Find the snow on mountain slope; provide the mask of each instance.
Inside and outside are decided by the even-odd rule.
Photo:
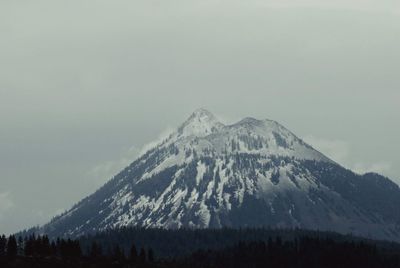
[[[184,157],[192,151],[198,156],[232,154],[239,153],[255,154],[265,156],[271,155],[292,157],[305,160],[313,160],[330,162],[332,161],[306,144],[285,128],[274,121],[268,120],[259,120],[252,118],[246,118],[235,124],[226,126],[221,123],[209,112],[200,108],[192,114],[189,119],[178,128],[179,129],[160,145],[160,149],[173,145],[178,150],[177,155],[170,155],[152,174],[167,167],[192,161],[191,157]]]
[[[145,153],[96,192],[83,200],[67,212],[41,228],[41,231],[50,235],[78,236],[89,232],[130,225],[137,226],[171,228],[206,228],[262,226],[327,230],[359,235],[367,237],[400,241],[400,188],[388,179],[375,174],[358,175],[343,168],[315,150],[278,123],[270,120],[259,120],[252,118],[246,118],[232,125],[223,125],[208,111],[201,109],[196,111],[173,133],[167,139]]]

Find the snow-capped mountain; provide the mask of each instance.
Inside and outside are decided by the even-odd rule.
[[[201,109],[196,111],[173,133],[165,140],[141,156],[92,195],[84,199],[67,212],[40,228],[41,232],[54,236],[76,236],[90,232],[124,226],[134,226],[176,228],[258,227],[262,226],[327,230],[358,235],[366,237],[400,241],[400,188],[388,179],[377,174],[358,175],[342,167],[311,147],[275,121],[246,118],[232,125],[223,125],[208,111]]]

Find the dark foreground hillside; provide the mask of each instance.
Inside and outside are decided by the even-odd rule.
[[[120,230],[109,231],[92,236],[83,237],[79,240],[59,239],[51,241],[45,236],[36,236],[0,238],[0,267],[130,267],[157,268],[182,267],[200,268],[207,267],[211,268],[232,267],[236,268],[261,267],[295,268],[299,267],[316,268],[344,268],[348,267],[377,268],[400,267],[400,244],[380,242],[333,234],[295,230],[290,231],[286,230],[251,229],[235,230],[228,229],[216,230],[148,230],[127,228]],[[126,244],[129,239],[130,244],[128,249]]]

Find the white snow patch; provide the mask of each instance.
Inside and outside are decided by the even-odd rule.
[[[196,181],[196,185],[200,185],[199,184],[203,178],[205,173],[207,169],[206,165],[200,161],[199,161],[197,165],[197,172]]]

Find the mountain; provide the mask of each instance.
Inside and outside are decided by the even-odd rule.
[[[171,229],[178,228],[264,227],[289,228],[299,228],[352,234],[370,238],[400,241],[400,190],[397,184],[382,176],[372,173],[359,175],[342,167],[311,147],[275,121],[246,118],[232,125],[225,125],[218,121],[214,115],[203,109],[195,111],[178,129],[162,142],[142,155],[93,194],[82,200],[71,209],[40,228],[39,232],[54,236],[76,236],[105,229],[126,226],[158,227]]]

